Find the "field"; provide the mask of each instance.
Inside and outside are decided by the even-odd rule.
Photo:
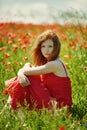
[[[79,25],[81,24],[75,25],[72,24],[60,25],[56,23],[52,24],[45,24],[37,25],[33,24],[13,23],[0,23],[0,113],[7,101],[8,96],[3,94],[3,90],[6,89],[5,84],[4,85],[5,80],[9,79],[17,75],[17,71],[28,61],[32,63],[31,55],[30,53],[32,45],[34,45],[34,41],[38,34],[48,29],[52,29],[53,30],[58,34],[61,44],[61,52],[60,56],[61,58],[65,63],[70,77],[72,82],[72,92],[73,104],[71,110],[71,111],[68,115],[65,107],[61,109],[57,109],[54,103],[54,112],[48,111],[50,110],[42,109],[41,111],[37,111],[33,110],[31,111],[27,109],[27,105],[25,108],[21,108],[20,112],[9,109],[8,105],[0,115],[0,130],[87,130],[87,26]]]

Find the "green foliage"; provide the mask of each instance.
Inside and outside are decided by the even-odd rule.
[[[43,109],[38,111],[36,110],[31,110],[27,109],[27,107],[19,109],[21,110],[19,111],[15,111],[11,109],[9,109],[9,105],[5,107],[3,112],[1,113],[0,114],[0,130],[59,130],[60,127],[63,126],[65,127],[65,130],[86,130],[87,128],[87,79],[87,50],[81,46],[82,44],[86,39],[87,34],[82,35],[83,33],[81,27],[79,31],[77,31],[77,27],[73,26],[71,29],[67,29],[63,27],[62,28],[62,32],[67,38],[67,40],[65,39],[60,38],[60,39],[62,43],[61,54],[60,56],[64,62],[68,64],[67,69],[69,73],[71,79],[72,87],[72,92],[73,104],[70,113],[67,113],[67,111],[66,107],[62,108],[63,109],[58,109],[54,107],[53,111],[48,110],[43,108]],[[32,62],[30,56],[28,57],[30,48],[29,44],[28,46],[27,44],[28,48],[24,50],[19,47],[15,53],[12,52],[12,47],[11,43],[10,45],[3,41],[3,42],[0,43],[0,47],[7,46],[7,48],[6,52],[4,51],[0,52],[0,111],[2,111],[5,104],[6,104],[8,96],[3,95],[3,91],[5,88],[4,81],[17,75],[17,70],[23,66],[25,62]],[[7,58],[5,57],[5,53],[9,52],[10,56],[11,57]],[[23,60],[23,57],[26,57],[27,55],[29,61]],[[75,41],[77,37],[77,33],[79,36],[79,40]],[[73,40],[75,44],[71,44],[73,45],[71,47],[70,44]],[[69,57],[64,57],[66,55]]]

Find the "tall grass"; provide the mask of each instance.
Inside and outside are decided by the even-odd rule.
[[[65,107],[61,109],[56,108],[55,104],[53,104],[54,106],[54,110],[52,111],[43,108],[42,110],[29,110],[26,105],[26,107],[20,109],[20,111],[15,111],[9,108],[9,106],[6,107],[3,113],[0,114],[0,130],[65,130],[86,130],[87,128],[87,41],[86,43],[87,37],[87,27],[85,27],[81,25],[75,25],[71,24],[63,25],[62,26],[58,24],[48,25],[36,25],[30,24],[4,23],[6,24],[1,23],[0,26],[0,110],[1,112],[3,108],[7,101],[8,96],[3,95],[3,90],[6,88],[4,82],[6,80],[17,75],[17,73],[18,69],[22,67],[27,61],[32,62],[32,60],[29,53],[31,49],[31,47],[34,43],[34,40],[37,35],[43,31],[47,29],[51,29],[55,31],[59,36],[61,43],[61,52],[60,57],[65,63],[67,67],[68,72],[72,82],[72,92],[73,104],[70,113],[67,113],[66,107]]]

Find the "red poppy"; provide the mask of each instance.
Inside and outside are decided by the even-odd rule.
[[[5,53],[5,58],[9,58],[10,56],[10,54],[9,53]]]
[[[24,43],[21,47],[21,49],[26,50],[26,48],[27,48],[25,44]]]
[[[61,130],[65,130],[65,128],[66,127],[62,126],[58,129]]]

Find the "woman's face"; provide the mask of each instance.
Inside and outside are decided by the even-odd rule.
[[[41,44],[41,52],[43,56],[49,60],[50,57],[52,53],[54,48],[53,41],[50,39],[49,39],[45,41]]]

